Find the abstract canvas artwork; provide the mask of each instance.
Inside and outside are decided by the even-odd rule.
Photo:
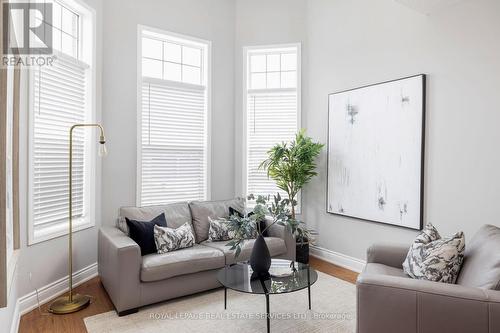
[[[422,226],[423,196],[423,163],[425,112],[425,74],[410,77],[335,93],[329,95],[328,180],[327,211],[331,213],[420,230]]]

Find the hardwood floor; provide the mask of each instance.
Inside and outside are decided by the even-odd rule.
[[[349,270],[339,266],[330,263],[314,257],[310,257],[310,265],[315,269],[322,272],[338,278],[345,281],[355,284],[358,276],[358,273]]]
[[[87,333],[83,320],[84,318],[113,310],[113,306],[109,298],[98,277],[96,277],[75,288],[75,292],[85,294],[92,295],[94,298],[91,305],[87,308],[81,311],[72,314],[64,315],[55,315],[48,313],[48,306],[50,302],[41,306],[41,311],[36,309],[22,316],[20,322],[19,329],[19,333]],[[358,274],[346,269],[316,258],[310,257],[310,265],[317,270],[351,283],[355,283]]]
[[[77,293],[84,294],[93,296],[92,303],[85,309],[75,313],[66,315],[55,315],[48,312],[48,307],[50,302],[41,306],[41,311],[36,309],[22,316],[20,322],[19,329],[19,333],[80,333],[87,333],[83,320],[84,318],[112,310],[113,306],[107,294],[98,277],[96,277],[73,289]]]

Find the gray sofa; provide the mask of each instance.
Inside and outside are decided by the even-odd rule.
[[[101,280],[119,315],[125,315],[137,311],[139,307],[211,289],[221,287],[216,277],[217,271],[233,262],[249,260],[254,240],[247,241],[239,257],[235,260],[234,251],[230,251],[225,242],[212,242],[208,240],[209,221],[207,217],[227,217],[230,206],[241,212],[244,208],[244,200],[237,198],[232,200],[197,202],[184,202],[160,206],[142,207],[121,207],[116,226],[103,227],[99,230],[98,243],[98,269]],[[148,221],[164,212],[169,227],[178,227],[186,222],[191,224],[195,233],[196,244],[192,247],[164,254],[151,254],[141,257],[140,248],[127,234],[125,218]],[[295,238],[282,226],[274,225],[268,229],[268,235],[265,239],[272,257],[295,260]]]
[[[465,259],[456,284],[448,284],[412,279],[403,273],[402,265],[410,245],[399,246],[393,245],[374,245],[368,250],[366,267],[357,279],[357,321],[358,333],[440,333],[444,332],[465,333],[489,333],[500,332],[500,228],[490,225],[484,225],[466,246]]]

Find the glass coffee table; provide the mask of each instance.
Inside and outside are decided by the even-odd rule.
[[[227,288],[240,292],[265,295],[266,299],[267,332],[270,332],[270,319],[269,296],[273,294],[283,294],[297,291],[308,288],[308,301],[309,309],[311,309],[311,292],[310,287],[318,280],[318,275],[316,271],[306,264],[279,259],[272,259],[271,267],[268,276],[255,276],[249,263],[243,262],[227,266],[219,271],[217,276],[219,281],[224,286],[224,309],[227,309]]]

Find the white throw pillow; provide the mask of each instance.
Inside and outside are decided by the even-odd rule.
[[[162,254],[184,248],[191,247],[194,245],[194,235],[191,228],[190,224],[186,222],[181,226],[175,229],[167,227],[154,226],[154,237],[157,249],[158,254]]]
[[[410,248],[403,265],[404,272],[413,278],[437,282],[451,283],[455,283],[461,268],[463,261],[465,245],[465,238],[463,232],[458,232],[450,238],[441,238],[435,227],[431,224],[427,224]]]

